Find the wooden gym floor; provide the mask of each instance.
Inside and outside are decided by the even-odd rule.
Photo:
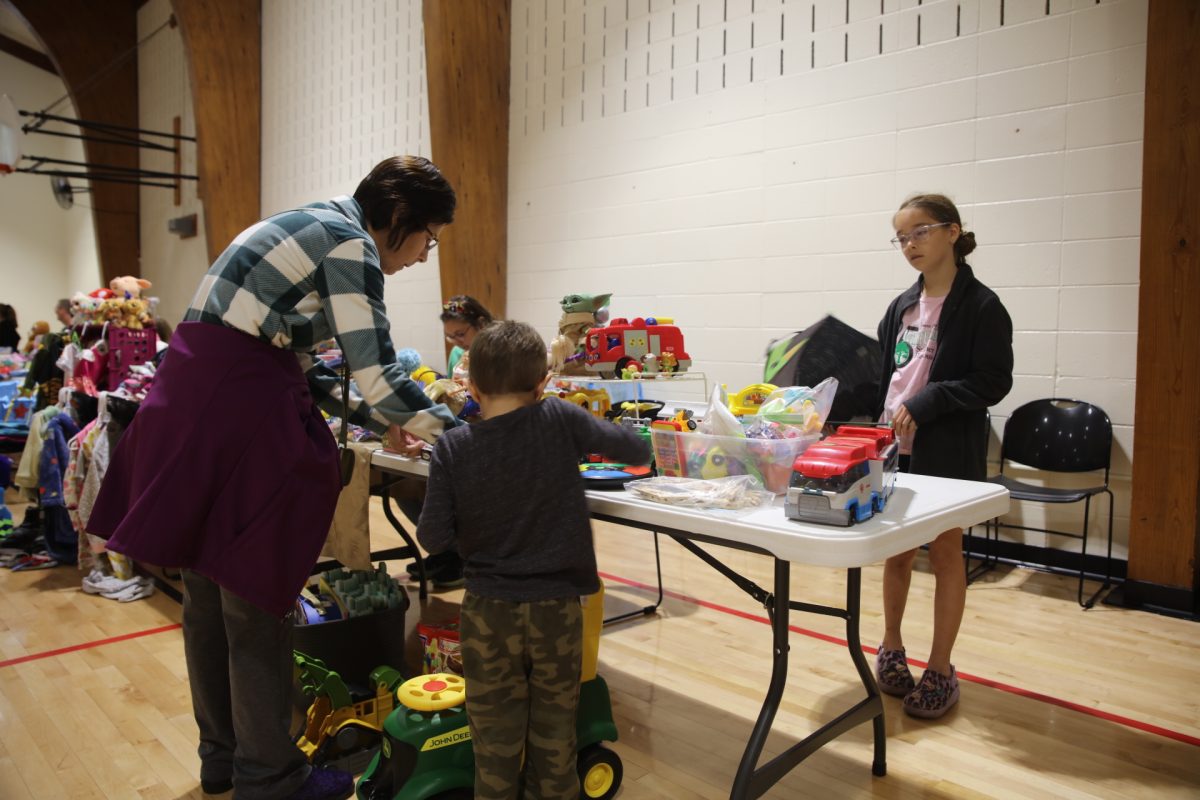
[[[960,705],[939,722],[925,722],[905,717],[897,699],[885,697],[889,774],[872,777],[870,726],[862,726],[807,759],[765,796],[772,798],[1200,798],[1200,628],[1193,622],[1102,606],[1084,613],[1075,603],[1073,580],[1003,566],[969,587],[967,610],[954,658],[962,680]],[[74,567],[0,573],[0,797],[4,800],[202,798],[179,624],[180,605],[165,592],[125,605],[83,593]],[[608,626],[601,639],[600,670],[611,686],[625,772],[619,799],[648,800],[726,797],[769,678],[770,633],[763,608],[698,559],[663,537],[663,578],[668,594],[658,614]],[[837,620],[793,613],[788,687],[765,754],[770,757],[862,697]],[[649,533],[597,523],[597,544],[609,615],[653,602],[653,540]],[[929,647],[932,580],[922,556],[914,575],[905,632],[909,655],[920,660]],[[838,606],[844,601],[844,571],[793,566],[793,597]],[[879,567],[863,569],[863,643],[873,648],[881,634]],[[764,586],[769,586],[771,563],[764,557],[709,547],[715,555]],[[408,640],[416,620],[452,615],[462,590],[434,595],[408,613]],[[372,539],[378,548],[398,543],[373,498]],[[388,566],[402,577],[403,563]]]

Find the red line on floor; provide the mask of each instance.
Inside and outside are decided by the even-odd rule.
[[[960,671],[958,678],[1012,694],[1059,707],[1194,746],[1200,746],[1200,737],[1194,736],[1070,701],[1036,692]],[[724,606],[663,588],[663,595],[722,613],[769,625],[770,619],[763,615],[753,614]],[[849,643],[844,639],[790,624],[789,630],[800,635],[845,647]],[[602,572],[600,576],[605,580],[621,583],[631,587],[657,592],[660,587]],[[876,648],[863,645],[863,652],[873,655],[877,652]],[[924,668],[925,662],[909,658],[909,663]]]
[[[0,661],[0,668],[56,656],[64,654],[157,634],[181,628],[180,622],[173,624],[94,641],[27,655],[11,659]]]

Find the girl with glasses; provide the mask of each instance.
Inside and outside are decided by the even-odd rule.
[[[476,299],[467,295],[455,295],[444,304],[440,315],[447,341],[454,345],[448,357],[447,368],[447,375],[459,379],[461,378],[455,372],[460,365],[465,369],[466,365],[464,358],[478,332],[494,321],[493,315]],[[460,380],[465,380],[464,374]]]
[[[918,274],[917,281],[891,303],[877,330],[884,364],[877,402],[881,422],[891,422],[900,443],[900,470],[914,473],[978,481],[986,478],[987,441],[985,436],[987,408],[1004,399],[1013,384],[1012,320],[996,294],[977,279],[965,258],[976,248],[974,233],[965,231],[957,208],[947,196],[924,193],[907,199],[893,217],[894,243]],[[885,633],[876,657],[876,675],[882,692],[904,698],[904,710],[913,717],[939,718],[959,700],[958,680],[950,656],[965,609],[966,581],[962,560],[962,528],[941,533],[929,546],[929,560],[936,579],[933,640],[924,675],[915,682],[907,664],[901,629],[916,549],[893,557],[885,562],[883,585]]]

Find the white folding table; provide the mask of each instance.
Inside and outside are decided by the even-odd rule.
[[[770,506],[739,512],[696,510],[641,500],[624,491],[588,490],[588,507],[594,518],[668,535],[724,575],[766,608],[773,632],[772,678],[733,783],[730,798],[759,798],[796,765],[831,740],[862,723],[872,721],[874,736],[873,774],[886,774],[886,743],[882,699],[859,639],[861,568],[927,543],[948,529],[973,526],[1008,512],[1008,491],[994,484],[901,474],[884,513],[847,528],[791,521],[784,514],[782,497]],[[868,696],[761,767],[757,765],[783,695],[787,677],[789,618],[791,609],[844,619],[849,653]],[[847,569],[846,608],[829,607],[790,600],[790,567],[793,562]],[[763,554],[774,559],[774,591],[762,589],[699,546],[698,542]],[[420,478],[428,475],[427,463],[380,450],[372,456],[372,465],[387,472]]]

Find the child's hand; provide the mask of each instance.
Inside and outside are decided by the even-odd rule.
[[[399,425],[391,424],[388,429],[387,434],[388,450],[395,452],[410,458],[420,458],[424,442],[403,430]]]
[[[897,410],[892,420],[893,428],[898,435],[907,436],[913,435],[917,429],[917,425],[906,406],[902,404]]]

